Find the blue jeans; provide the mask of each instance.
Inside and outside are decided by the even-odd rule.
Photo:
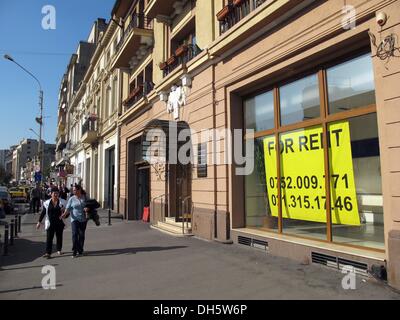
[[[85,233],[87,225],[87,222],[72,221],[71,225],[72,231],[72,237],[73,245],[72,252],[73,250],[73,255],[79,254],[83,254],[84,250]]]

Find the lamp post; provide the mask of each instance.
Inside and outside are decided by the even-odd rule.
[[[43,104],[44,96],[41,84],[37,77],[36,77],[29,71],[17,62],[9,55],[5,54],[4,57],[7,60],[11,61],[28,74],[38,83],[39,87],[39,99],[40,117],[36,117],[36,121],[39,125],[39,137],[38,154],[40,170],[43,175],[43,155],[44,149],[42,146],[42,142],[43,120]],[[29,130],[33,131],[32,129]]]

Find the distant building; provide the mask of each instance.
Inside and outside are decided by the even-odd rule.
[[[17,146],[13,152],[13,156],[12,173],[15,180],[18,181],[21,179],[21,170],[25,167],[27,162],[31,160],[37,154],[38,150],[38,144],[39,144],[37,140],[29,139],[25,139]]]
[[[5,167],[5,162],[6,156],[8,152],[8,150],[0,150],[0,167],[6,168]]]
[[[8,149],[5,155],[5,169],[7,174],[9,174],[13,175],[13,153],[17,146],[11,146],[9,150]]]

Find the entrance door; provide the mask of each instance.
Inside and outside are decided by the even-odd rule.
[[[136,220],[142,219],[143,212],[145,207],[150,207],[150,188],[149,184],[150,180],[150,167],[137,167],[137,177],[136,182],[137,180],[136,191]]]
[[[192,171],[190,165],[177,165],[176,176],[176,206],[177,210],[176,221],[182,221],[183,216],[191,213],[191,184],[192,176],[191,178]]]

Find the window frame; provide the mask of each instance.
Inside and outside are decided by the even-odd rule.
[[[333,240],[331,202],[331,189],[329,157],[328,141],[327,137],[329,124],[335,122],[365,115],[377,113],[376,103],[353,109],[331,114],[329,112],[329,99],[327,71],[330,68],[368,54],[373,58],[369,49],[363,49],[352,54],[344,56],[301,73],[290,78],[286,78],[274,85],[271,85],[250,95],[244,96],[242,101],[243,123],[243,128],[246,129],[245,118],[245,101],[267,92],[272,91],[274,96],[274,119],[275,127],[267,130],[255,132],[253,136],[245,136],[245,139],[255,139],[267,136],[275,136],[276,147],[277,149],[276,155],[278,186],[277,190],[278,210],[278,230],[268,229],[268,232],[282,234],[286,234],[294,237],[340,245],[360,249],[377,252],[385,252],[385,250],[344,243],[338,243]],[[281,169],[280,148],[280,134],[288,132],[320,125],[322,127],[323,133],[324,157],[325,181],[327,216],[326,229],[327,227],[327,240],[319,240],[310,237],[298,235],[288,234],[284,232],[282,210],[282,190],[280,181],[282,177]],[[281,125],[280,92],[280,87],[316,73],[318,78],[320,105],[320,117],[313,119],[309,119],[289,125]],[[244,195],[246,192],[244,184]],[[246,215],[246,209],[243,214]]]

